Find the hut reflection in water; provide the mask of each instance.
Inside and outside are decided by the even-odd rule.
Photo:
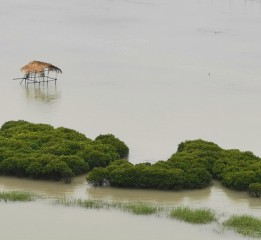
[[[34,85],[28,85],[28,84],[24,86],[25,90],[26,96],[28,99],[33,99],[39,101],[43,103],[51,103],[60,98],[60,93],[57,88],[56,86],[50,87],[47,86],[49,85],[38,85],[40,84]]]

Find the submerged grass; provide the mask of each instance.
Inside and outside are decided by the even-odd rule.
[[[180,207],[173,209],[170,213],[170,217],[173,218],[190,223],[197,224],[206,224],[214,221],[215,219],[215,215],[213,211],[209,209],[192,209],[188,207]]]
[[[84,208],[89,209],[114,209],[129,212],[133,214],[140,215],[150,215],[159,213],[163,213],[163,215],[167,216],[190,223],[195,224],[205,224],[213,222],[215,219],[215,215],[213,211],[209,209],[192,209],[188,207],[179,207],[172,209],[157,206],[149,203],[139,202],[132,203],[118,202],[112,202],[96,200],[70,199],[71,198],[59,198],[56,200],[56,204],[67,206],[75,206]],[[261,238],[261,219],[252,216],[246,215],[235,215],[223,223],[224,226],[233,230],[245,236]],[[10,192],[0,192],[0,201],[31,201],[35,199],[36,195],[31,193],[25,192],[12,191]]]
[[[96,200],[92,200],[72,199],[62,198],[57,200],[57,203],[62,205],[69,206],[76,206],[85,208],[90,209],[116,209],[124,211],[130,212],[137,215],[147,215],[154,214],[160,210],[160,208],[147,203],[140,203],[142,202],[134,203],[127,203],[113,202],[109,202]]]
[[[114,209],[129,212],[136,215],[150,215],[160,213],[160,212],[173,218],[194,224],[205,224],[213,222],[215,219],[215,215],[213,211],[209,209],[192,209],[188,207],[179,207],[166,211],[165,208],[154,205],[148,203],[140,202],[131,203],[113,202],[94,200],[71,199],[69,198],[58,198],[56,202],[57,204],[67,206],[75,206],[84,208],[89,209]],[[223,223],[224,226],[233,230],[245,236],[261,238],[261,219],[252,216],[246,215],[235,215]],[[0,201],[24,201],[22,202],[35,200],[36,195],[31,193],[25,192],[14,191],[6,192],[2,191],[0,194]]]
[[[25,192],[12,191],[10,192],[0,192],[0,201],[2,200],[6,202],[9,201],[32,201],[35,197],[35,195],[34,194]]]
[[[253,217],[254,216],[244,215],[235,215],[233,216],[223,223],[223,225],[234,230],[235,231],[245,236],[261,238],[261,219]]]
[[[110,203],[105,202],[96,200],[90,200],[74,199],[60,198],[58,199],[57,200],[57,204],[60,204],[66,206],[76,206],[85,208],[90,209],[106,209],[110,208]]]
[[[149,215],[157,213],[157,212],[161,210],[158,207],[151,205],[147,203],[143,203],[139,202],[140,203],[128,203],[122,204],[121,208],[125,211],[127,211],[137,215]]]

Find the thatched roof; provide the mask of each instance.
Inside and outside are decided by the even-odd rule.
[[[42,72],[46,70],[50,71],[54,71],[58,73],[62,73],[62,70],[55,66],[49,63],[47,63],[39,61],[33,61],[29,63],[20,69],[22,70],[20,71],[24,71],[26,73],[31,73],[33,72],[38,73]]]

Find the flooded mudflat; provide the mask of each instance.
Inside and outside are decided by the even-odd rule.
[[[173,220],[156,217],[135,216],[115,211],[99,210],[86,210],[78,208],[72,208],[47,205],[42,203],[25,203],[9,204],[0,203],[0,209],[1,215],[0,219],[1,227],[1,238],[8,240],[12,240],[20,238],[29,240],[34,239],[44,240],[47,239],[77,239],[82,240],[87,238],[96,239],[133,239],[153,239],[157,240],[163,238],[169,240],[175,237],[182,239],[190,239],[194,238],[207,239],[241,239],[241,237],[231,232],[221,232],[217,227],[212,225],[204,226],[193,226]]]
[[[62,239],[86,239],[87,236],[93,239],[158,239],[163,237],[165,239],[173,239],[174,236],[179,238],[186,239],[196,238],[205,239],[245,239],[231,231],[224,230],[220,223],[233,214],[249,214],[260,217],[261,207],[260,199],[249,198],[246,193],[235,192],[230,190],[225,189],[218,183],[214,181],[214,185],[206,189],[201,190],[174,192],[143,190],[130,190],[107,187],[103,188],[95,188],[86,184],[84,177],[75,178],[71,184],[65,184],[61,182],[36,181],[7,177],[0,177],[0,190],[10,191],[11,190],[33,192],[41,195],[43,198],[34,202],[24,203],[10,203],[0,202],[0,213],[1,235],[4,239],[11,240],[19,238],[28,239],[45,239],[49,238]],[[128,202],[148,202],[162,206],[176,207],[181,205],[193,207],[205,207],[213,209],[217,217],[217,222],[206,225],[193,225],[166,217],[158,216],[137,216],[116,210],[94,210],[75,207],[66,207],[54,204],[54,199],[65,196],[72,198],[91,199],[107,201]]]
[[[88,184],[85,179],[85,175],[80,177],[75,177],[71,184],[64,184],[61,180],[61,182],[22,179],[14,177],[0,177],[0,191],[19,191],[32,192],[41,195],[46,198],[54,199],[64,197],[109,201],[130,202],[146,202],[166,206],[172,206],[185,205],[195,207],[207,207],[213,209],[220,214],[227,215],[236,213],[239,214],[243,214],[247,213],[259,216],[261,211],[261,199],[249,197],[247,193],[235,191],[225,188],[218,182],[214,181],[212,186],[204,189],[196,190],[172,191],[145,190],[141,189],[126,189],[109,187],[94,187]]]

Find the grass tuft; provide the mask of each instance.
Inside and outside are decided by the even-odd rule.
[[[88,209],[104,209],[115,208],[113,203],[96,200],[90,200],[74,199],[61,198],[57,199],[57,204],[60,204],[66,206],[75,206],[82,207]]]
[[[214,221],[215,219],[215,215],[213,211],[209,209],[191,209],[187,207],[180,207],[173,209],[170,213],[170,217],[173,218],[190,223],[197,224],[206,224]]]
[[[72,199],[62,198],[57,200],[57,203],[62,205],[69,206],[76,206],[85,208],[90,209],[117,209],[125,211],[130,212],[137,215],[148,215],[156,213],[159,209],[158,207],[150,205],[151,204],[145,203],[129,203],[109,202],[96,200],[92,200]]]
[[[139,215],[149,215],[154,214],[160,210],[155,206],[153,206],[147,203],[125,203],[127,204],[122,204],[122,206],[121,206],[123,210],[128,211],[134,214]]]
[[[235,215],[231,217],[226,221],[222,224],[225,226],[232,229],[237,232],[245,236],[252,237],[256,237],[261,238],[261,219],[256,218],[252,216],[246,215]]]
[[[0,201],[2,200],[6,202],[9,201],[32,201],[34,199],[34,195],[30,193],[24,192],[12,191],[10,192],[0,192]]]
[[[97,200],[89,200],[75,199],[74,201],[74,205],[77,206],[89,209],[108,209],[117,208],[118,204],[116,203],[103,201]]]

